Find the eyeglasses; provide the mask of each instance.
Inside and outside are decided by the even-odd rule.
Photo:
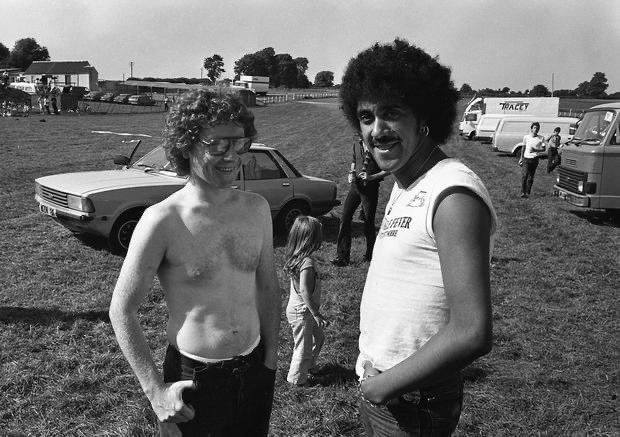
[[[220,156],[226,154],[230,150],[231,146],[235,153],[240,155],[248,152],[252,143],[252,138],[248,137],[221,137],[217,138],[213,138],[209,140],[200,139],[199,142],[205,146],[209,154],[215,156]]]

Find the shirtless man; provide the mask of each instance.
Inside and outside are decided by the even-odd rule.
[[[187,186],[147,209],[136,227],[114,291],[110,307],[110,318],[119,344],[159,419],[161,435],[237,436],[267,435],[273,398],[280,313],[279,286],[273,264],[272,224],[269,205],[263,197],[229,188],[241,168],[240,154],[247,152],[256,133],[253,116],[236,96],[221,96],[202,90],[186,94],[170,112],[164,132],[164,145],[168,157],[180,175],[190,174]],[[164,363],[163,377],[158,371],[137,316],[137,310],[151,286],[155,275],[159,277],[169,312],[167,335],[169,345]]]

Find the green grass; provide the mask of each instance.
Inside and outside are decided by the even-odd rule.
[[[2,253],[0,267],[0,435],[156,436],[155,416],[116,344],[106,313],[122,258],[110,254],[100,240],[78,238],[39,212],[33,197],[33,180],[39,176],[63,172],[114,168],[110,156],[129,151],[118,136],[90,133],[94,130],[160,135],[164,114],[125,115],[104,115],[14,118],[0,118],[0,220]],[[499,223],[492,275],[494,318],[494,347],[491,353],[467,367],[465,405],[456,435],[618,435],[618,322],[617,311],[619,226],[600,213],[579,210],[551,196],[553,177],[539,168],[530,200],[519,199],[520,170],[514,158],[492,153],[489,146],[456,138],[443,148],[449,155],[460,158],[484,179],[497,210]],[[325,313],[332,319],[322,360],[335,368],[328,385],[307,390],[289,386],[285,380],[292,347],[290,331],[283,314],[272,428],[273,436],[361,436],[353,369],[356,358],[360,300],[367,266],[361,262],[364,243],[361,223],[354,223],[353,265],[340,269],[324,264]],[[254,109],[261,141],[279,148],[303,172],[337,181],[340,197],[343,201],[347,191],[346,174],[353,134],[333,99],[333,104],[291,103]],[[167,315],[161,290],[157,283],[140,309],[140,318],[158,363],[162,363],[165,344],[164,328]],[[340,206],[323,218],[326,240],[319,254],[327,261],[334,256]],[[378,226],[393,181],[390,177],[381,186]],[[283,265],[282,237],[275,240],[277,270]],[[287,300],[288,284],[279,270],[283,307]],[[159,141],[147,140],[152,147]]]

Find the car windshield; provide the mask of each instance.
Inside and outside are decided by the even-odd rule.
[[[600,111],[594,111],[585,113],[584,117],[579,124],[572,141],[578,143],[586,142],[592,145],[601,144],[607,134],[615,116],[615,112],[610,110],[602,110]]]
[[[153,150],[141,158],[136,161],[132,166],[132,168],[140,169],[144,169],[146,168],[154,170],[174,171],[173,167],[166,157],[164,149],[160,145]]]

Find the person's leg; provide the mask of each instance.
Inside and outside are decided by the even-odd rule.
[[[551,173],[555,167],[555,163],[557,152],[556,148],[554,147],[549,147],[548,151],[547,166],[547,173]]]
[[[365,260],[370,261],[372,257],[372,254],[376,237],[375,220],[378,198],[379,185],[374,183],[366,187],[367,191],[361,195],[362,210],[365,212],[364,230],[366,241],[366,247]]]
[[[299,321],[291,324],[293,335],[294,346],[289,371],[287,377],[287,381],[292,384],[301,385],[306,384],[308,377],[308,371],[312,365],[313,330],[314,320],[307,309],[304,315]]]
[[[252,364],[245,374],[240,394],[240,405],[239,412],[236,422],[237,428],[230,435],[243,437],[246,436],[268,436],[269,424],[272,408],[274,394],[275,378],[276,371],[268,368],[264,366],[264,350],[261,343],[259,346],[259,353],[255,358],[251,360]]]
[[[324,332],[322,328],[315,322],[313,325],[313,340],[312,355],[312,359],[311,366],[309,370],[315,367],[320,353],[324,344],[325,338]]]
[[[361,201],[358,189],[354,181],[350,186],[347,196],[344,203],[340,227],[337,240],[337,259],[348,263],[350,260],[351,238],[351,225],[354,213]]]
[[[539,162],[539,158],[535,158],[528,161],[527,165],[528,169],[528,175],[526,187],[526,194],[529,196],[531,192],[532,187],[535,173]]]
[[[521,168],[521,197],[525,197],[527,194],[527,186],[528,172],[528,168],[527,159],[524,159]]]

